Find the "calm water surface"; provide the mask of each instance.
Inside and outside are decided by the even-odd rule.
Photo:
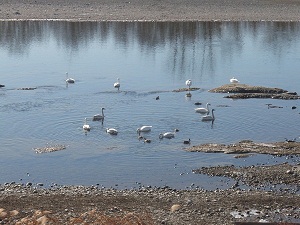
[[[255,156],[245,159],[234,159],[232,155],[218,154],[190,153],[185,151],[183,141],[190,138],[193,145],[211,142],[229,144],[245,139],[263,142],[282,141],[286,138],[299,137],[300,111],[299,100],[288,101],[265,99],[232,100],[223,98],[224,94],[208,93],[209,89],[228,83],[231,77],[236,76],[242,83],[272,87],[277,87],[300,93],[299,73],[300,57],[300,23],[253,22],[182,22],[178,23],[74,22],[11,22],[0,22],[0,84],[5,84],[5,88],[0,88],[0,115],[1,119],[0,148],[0,183],[15,181],[30,182],[41,182],[48,186],[53,183],[64,184],[81,184],[85,185],[98,184],[108,187],[128,188],[136,187],[140,184],[156,186],[168,185],[175,188],[186,188],[193,184],[200,187],[207,188],[223,185],[222,179],[211,178],[191,173],[192,169],[213,165],[247,165],[288,161],[284,158],[275,158],[268,156]],[[201,115],[194,112],[195,102],[210,103],[215,110],[216,121],[212,124],[201,122]],[[187,98],[184,92],[176,93],[171,91],[185,86],[186,79],[192,79],[194,87],[201,87],[199,91],[192,92],[192,98]],[[148,145],[137,139],[136,129],[143,125],[153,125],[152,131],[144,135],[153,141]],[[68,146],[66,150],[44,154],[36,154],[33,148],[61,144]],[[180,129],[174,139],[158,139],[159,133],[176,129]],[[91,121],[93,115],[101,112],[101,107],[106,107],[104,123]],[[111,136],[104,131],[108,127],[118,128],[119,132],[118,136]],[[76,80],[75,84],[65,85],[65,71]],[[92,131],[86,133],[81,129],[86,116]],[[112,86],[118,77],[122,83],[119,92]],[[16,90],[22,87],[37,87],[32,91]],[[282,107],[268,110],[267,103]],[[290,108],[297,105],[295,111]],[[161,100],[154,100],[158,95]]]

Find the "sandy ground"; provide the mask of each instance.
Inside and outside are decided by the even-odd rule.
[[[44,189],[37,184],[17,184],[13,183],[0,185],[0,224],[174,224],[178,225],[209,224],[234,224],[239,221],[300,222],[300,213],[299,176],[299,166],[293,167],[283,164],[277,166],[274,174],[274,168],[237,168],[231,167],[203,168],[194,172],[208,174],[212,176],[226,176],[238,180],[234,186],[226,190],[174,190],[167,187],[157,188],[145,187],[138,190],[103,190],[98,187],[83,187],[73,186]],[[213,20],[252,21],[300,21],[300,0],[173,0],[113,0],[0,0],[0,20],[8,20],[49,19],[81,21],[90,20],[104,21],[108,20],[171,21],[209,21]],[[262,190],[257,187],[271,182],[282,185],[289,184],[291,180],[297,187],[274,190]],[[240,187],[242,182],[249,184],[250,188],[245,190]],[[251,171],[251,179],[245,179],[244,175]]]
[[[74,20],[141,20],[168,21],[181,20],[196,20],[200,21],[221,20],[231,20],[238,21],[243,20],[258,21],[262,20],[277,21],[300,21],[300,0],[162,0],[68,0],[0,0],[0,19],[51,19]]]

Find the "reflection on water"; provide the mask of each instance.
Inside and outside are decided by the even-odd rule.
[[[299,136],[299,102],[268,99],[254,99],[233,101],[223,98],[222,94],[209,93],[207,90],[228,82],[234,74],[242,83],[283,88],[292,91],[300,92],[298,82],[299,76],[300,24],[289,22],[94,22],[12,21],[0,23],[0,84],[6,84],[5,88],[0,88],[0,117],[7,119],[1,121],[0,150],[0,182],[22,179],[22,181],[68,184],[100,184],[104,186],[133,187],[140,183],[159,186],[168,185],[178,188],[187,188],[192,182],[196,186],[210,188],[221,181],[191,174],[191,170],[201,166],[234,164],[245,165],[282,162],[286,159],[264,156],[253,156],[246,159],[235,159],[231,155],[215,154],[191,153],[185,151],[184,140],[191,139],[191,146],[208,142],[231,143],[244,139],[251,139],[255,141],[278,141]],[[202,122],[200,115],[194,112],[195,102],[201,102],[204,106],[208,101],[215,110],[215,122]],[[66,145],[66,150],[45,154],[35,154],[33,149],[53,145]],[[193,91],[189,99],[184,92],[172,92],[172,90],[185,87],[186,79],[193,79],[193,87],[200,87],[200,91]],[[137,138],[136,128],[144,125],[154,126],[151,132],[143,135],[152,142],[147,144]],[[159,133],[172,131],[176,128],[180,130],[173,139],[159,139]],[[102,106],[106,109],[103,123],[92,120],[92,116],[101,112]],[[114,127],[120,132],[113,137],[105,132],[107,127]],[[65,85],[66,71],[76,80],[74,84]],[[92,130],[86,134],[82,129],[85,117]],[[121,83],[120,92],[114,88],[113,84],[119,76]],[[271,103],[282,108],[271,109],[266,106]],[[18,90],[21,87],[33,90]],[[297,106],[296,110],[291,110],[291,106]]]
[[[256,44],[273,54],[280,60],[281,57],[288,49],[293,48],[299,34],[299,23],[289,22],[175,22],[99,22],[82,22],[10,21],[0,22],[0,41],[1,49],[5,49],[14,57],[26,55],[32,45],[36,45],[40,42],[47,42],[50,38],[54,39],[57,45],[63,48],[71,54],[85,48],[94,40],[103,43],[113,40],[116,47],[128,52],[135,45],[139,48],[138,51],[148,55],[155,54],[154,51],[161,46],[169,45],[168,59],[168,69],[178,76],[182,76],[182,74],[187,72],[194,73],[200,73],[200,76],[206,73],[214,74],[217,60],[224,61],[231,61],[244,50],[245,38],[252,38]]]

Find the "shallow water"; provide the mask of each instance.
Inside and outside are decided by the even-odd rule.
[[[262,99],[232,100],[223,98],[224,94],[208,93],[209,89],[228,83],[231,77],[236,76],[242,83],[272,87],[277,87],[300,93],[299,77],[300,23],[252,22],[161,22],[157,23],[109,22],[55,22],[51,21],[17,22],[0,22],[0,84],[5,84],[5,88],[0,88],[0,114],[1,118],[0,153],[0,182],[16,181],[67,184],[98,184],[108,187],[128,188],[143,185],[161,186],[166,185],[176,188],[186,188],[191,185],[208,188],[223,184],[221,180],[191,173],[191,170],[202,166],[235,164],[240,165],[247,165],[288,161],[284,158],[275,158],[268,156],[255,156],[245,159],[234,159],[232,155],[218,154],[190,153],[185,151],[183,141],[190,138],[192,145],[212,142],[229,144],[245,139],[265,142],[282,141],[286,138],[299,137],[299,100],[282,100]],[[214,123],[201,121],[201,115],[194,112],[195,102],[210,103],[215,110],[216,119]],[[44,154],[36,154],[32,148],[61,144],[68,146],[66,150]],[[185,87],[186,79],[192,79],[193,83],[192,87],[200,87],[200,91],[192,91],[192,98],[187,98],[184,92],[175,93],[171,90]],[[152,131],[144,135],[153,141],[148,144],[138,140],[136,129],[143,125],[153,125]],[[159,133],[175,130],[179,129],[174,139],[158,139]],[[101,107],[105,107],[105,119],[103,123],[92,121],[92,116],[101,112]],[[105,132],[106,127],[113,127],[119,130],[119,134],[113,137]],[[65,71],[76,80],[75,84],[65,85]],[[92,131],[86,133],[81,129],[86,116]],[[121,87],[119,93],[112,85],[120,77]],[[16,90],[22,87],[36,87],[36,90]],[[282,107],[268,110],[268,103]],[[290,108],[297,105],[295,111]]]

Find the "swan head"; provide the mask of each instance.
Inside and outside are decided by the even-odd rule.
[[[161,132],[159,135],[159,139],[163,139],[163,134]]]

